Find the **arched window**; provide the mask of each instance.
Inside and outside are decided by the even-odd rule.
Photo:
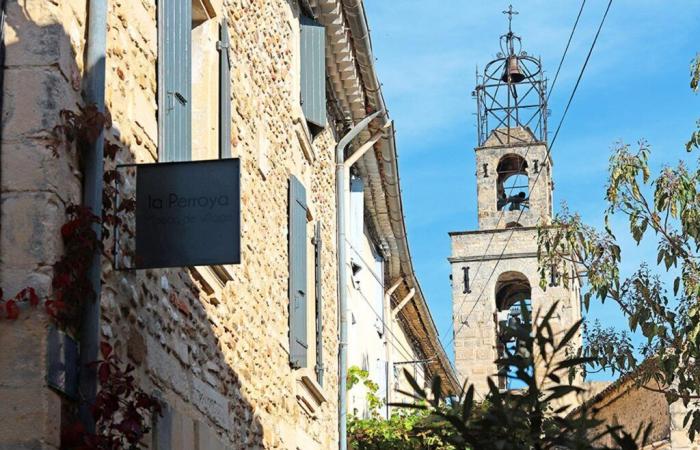
[[[497,210],[501,210],[505,208],[510,211],[516,211],[529,206],[529,181],[527,169],[528,167],[527,163],[521,156],[514,154],[507,154],[500,159],[497,168]]]
[[[531,315],[531,286],[526,276],[519,272],[509,271],[503,273],[498,277],[495,290],[496,306],[497,310],[496,314],[497,346],[499,358],[515,354],[519,351],[519,342],[506,333],[508,328],[525,323]],[[498,384],[500,389],[508,389],[514,387],[509,384],[508,368],[500,366],[498,370]],[[523,306],[527,310],[523,312]]]
[[[506,224],[505,228],[521,228],[522,226],[520,223],[516,222],[510,222]]]

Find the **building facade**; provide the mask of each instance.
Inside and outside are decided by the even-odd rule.
[[[692,400],[686,407],[681,399],[670,404],[663,392],[663,387],[652,380],[641,386],[634,374],[622,377],[607,386],[585,401],[585,405],[588,409],[596,412],[596,418],[602,421],[601,425],[588,431],[590,436],[596,436],[604,431],[604,424],[622,427],[626,431],[634,435],[637,431],[651,425],[651,430],[644,449],[663,450],[694,450],[698,448],[698,443],[691,440],[687,428],[683,425],[686,415],[698,406]],[[611,446],[615,444],[610,436],[606,436],[598,444]],[[571,414],[577,414],[576,410]]]
[[[385,279],[386,260],[388,255],[386,241],[372,231],[369,221],[375,213],[365,203],[365,183],[361,177],[355,175],[350,182],[350,202],[348,240],[348,270],[351,274],[346,287],[349,293],[350,334],[348,359],[350,369],[367,375],[366,380],[374,384],[375,389],[368,389],[363,380],[349,390],[348,406],[351,414],[359,419],[377,416],[389,418],[393,410],[390,403],[415,401],[401,392],[413,392],[405,375],[405,371],[426,389],[433,373],[438,373],[451,393],[458,392],[459,386],[442,347],[438,345],[437,332],[417,283],[411,283],[408,292],[399,290],[404,284],[404,277]]]
[[[502,54],[486,65],[483,74],[478,76],[475,94],[478,107],[478,145],[476,149],[478,230],[450,232],[452,244],[451,267],[455,360],[460,381],[468,380],[475,385],[477,394],[484,396],[488,391],[487,378],[492,377],[500,389],[512,389],[506,369],[494,362],[509,350],[516,351],[517,342],[502,337],[510,322],[522,320],[522,308],[527,308],[533,316],[544,313],[556,302],[557,308],[551,322],[555,333],[564,333],[581,318],[580,292],[575,267],[571,265],[549,269],[547,282],[542,285],[538,256],[538,227],[550,225],[552,216],[553,162],[548,148],[546,121],[546,82],[543,78],[541,62],[519,50],[520,38],[510,30],[501,39]],[[580,336],[573,340],[575,345],[580,343]],[[565,274],[568,283],[560,282]]]
[[[70,133],[102,145],[78,105],[87,105],[84,95],[104,62],[106,171],[112,173],[121,165],[234,158],[240,159],[241,263],[133,271],[120,264],[121,242],[113,232],[104,236],[96,294],[99,306],[98,341],[108,342],[123,363],[133,365],[136,385],[160,399],[164,414],[153,417],[153,431],[141,440],[145,447],[163,449],[327,449],[339,446],[338,244],[336,206],[340,195],[335,189],[336,143],[371,111],[386,111],[374,68],[362,1],[316,0],[311,1],[133,0],[88,3],[107,6],[104,56],[93,67],[84,59],[100,30],[88,28],[91,19],[86,1],[71,0],[58,2],[8,0],[4,12],[4,80],[2,89],[0,280],[6,298],[31,286],[41,299],[55,299],[57,262],[69,251],[61,238],[68,205],[82,204],[88,177],[84,158]],[[61,430],[76,420],[81,402],[69,386],[87,372],[74,373],[76,343],[87,336],[79,330],[58,330],[43,309],[20,304],[18,320],[0,320],[0,448],[60,448]],[[372,122],[347,149],[349,155],[375,136],[379,136],[354,166],[355,175],[364,182],[363,230],[373,258],[371,270],[382,280],[366,290],[373,303],[394,285],[388,308],[415,292],[397,316],[415,352],[405,358],[426,359],[425,375],[454,379],[411,265],[404,223],[401,203],[393,127],[385,112]],[[351,333],[349,346],[361,346],[363,335]],[[376,326],[375,319],[359,313],[356,318]],[[210,246],[217,246],[217,236],[209,236]],[[127,246],[130,234],[120,233]]]

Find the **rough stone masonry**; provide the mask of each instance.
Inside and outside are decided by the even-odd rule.
[[[232,153],[241,160],[243,264],[236,266],[116,272],[109,257],[103,258],[101,331],[123,360],[135,363],[139,386],[163,399],[172,448],[191,449],[247,448],[292,449],[334,448],[337,437],[337,372],[334,160],[335,136],[331,125],[313,140],[314,157],[304,151],[298,133],[301,117],[298,96],[298,7],[296,2],[253,0],[219,1],[203,2],[214,28],[223,15],[231,26]],[[65,152],[55,159],[46,147],[62,109],[74,110],[81,101],[87,13],[85,1],[10,0],[7,7],[6,65],[2,122],[2,213],[0,281],[7,295],[29,285],[46,294],[50,291],[51,267],[63,251],[59,233],[67,204],[80,202],[82,178],[77,156]],[[106,102],[113,124],[106,137],[121,147],[117,163],[156,162],[158,153],[157,94],[157,36],[155,0],[109,0]],[[287,184],[291,173],[306,182],[312,214],[322,223],[324,307],[325,398],[313,413],[302,407],[298,371],[290,369],[288,353]],[[58,448],[64,398],[46,386],[47,318],[39,309],[24,312],[17,322],[0,326],[0,448]]]

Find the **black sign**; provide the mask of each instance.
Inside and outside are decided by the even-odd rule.
[[[240,263],[240,163],[238,159],[215,160],[150,164],[138,165],[136,173],[136,217],[134,268],[157,268]]]

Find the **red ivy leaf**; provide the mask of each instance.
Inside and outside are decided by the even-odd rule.
[[[98,371],[98,377],[101,384],[105,384],[108,380],[110,375],[110,369],[109,364],[103,363],[104,364],[100,364]]]
[[[5,304],[6,314],[8,319],[12,320],[16,320],[19,316],[19,309],[17,305],[16,301],[11,299],[12,300],[8,300]]]
[[[102,355],[104,359],[108,358],[112,351],[112,346],[108,343],[104,341],[103,340],[100,344],[100,350]]]
[[[116,156],[117,153],[120,149],[119,145],[115,144],[112,143],[106,140],[105,139],[104,146],[104,156],[112,161],[115,160]]]
[[[38,305],[39,303],[39,298],[34,289],[30,287],[26,289],[28,298],[30,305],[34,307]]]

